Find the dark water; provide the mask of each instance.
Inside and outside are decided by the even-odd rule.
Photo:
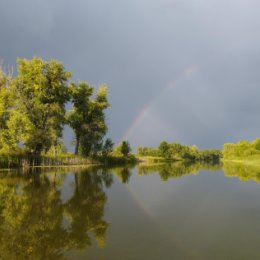
[[[259,168],[225,165],[224,170],[219,166],[177,165],[143,165],[130,168],[118,168],[104,169],[100,168],[78,169],[57,169],[33,173],[3,172],[0,177],[0,259],[7,260],[15,259],[68,260],[164,260],[172,259],[183,260],[187,259],[212,260],[240,260],[244,259],[255,260],[260,259],[260,172]]]

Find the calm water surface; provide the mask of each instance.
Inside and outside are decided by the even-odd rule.
[[[231,165],[211,167],[207,166],[174,164],[176,165],[141,165],[130,168],[53,169],[30,173],[2,172],[0,176],[0,260],[23,260],[27,259],[42,260],[156,260],[166,259],[233,260],[245,259],[256,260],[260,259],[260,169]]]

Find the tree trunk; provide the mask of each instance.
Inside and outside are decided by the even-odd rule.
[[[80,138],[78,135],[76,138],[75,154],[76,155],[78,155],[79,147]]]

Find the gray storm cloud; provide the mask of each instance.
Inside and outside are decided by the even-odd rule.
[[[131,131],[128,137],[130,142],[135,146],[139,143],[143,145],[156,145],[163,139],[197,145],[201,147],[220,147],[226,141],[234,142],[240,139],[252,139],[259,136],[260,122],[259,114],[260,108],[259,96],[260,66],[260,2],[255,0],[211,0],[192,0],[188,1],[172,0],[127,0],[123,1],[85,0],[70,1],[66,0],[22,0],[0,0],[0,59],[4,60],[5,64],[14,65],[17,57],[28,58],[41,55],[44,59],[55,58],[63,61],[66,67],[73,72],[74,80],[80,79],[96,85],[105,82],[109,87],[112,106],[107,115],[109,124],[109,134],[115,142],[119,141],[147,104],[156,99],[150,110]],[[200,69],[186,72],[191,76],[183,78],[162,94],[163,89],[177,79],[184,70],[195,65]],[[65,131],[66,143],[69,144],[70,133]]]

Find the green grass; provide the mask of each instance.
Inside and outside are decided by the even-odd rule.
[[[164,157],[154,156],[136,156],[137,161],[140,162],[150,162],[148,163],[152,162],[150,163],[165,162],[174,162],[178,160],[172,159],[165,159]]]
[[[247,165],[254,166],[260,166],[260,155],[256,154],[258,155],[254,155],[246,157],[241,158],[241,157],[225,159],[223,159],[223,162],[230,162],[234,163]]]

